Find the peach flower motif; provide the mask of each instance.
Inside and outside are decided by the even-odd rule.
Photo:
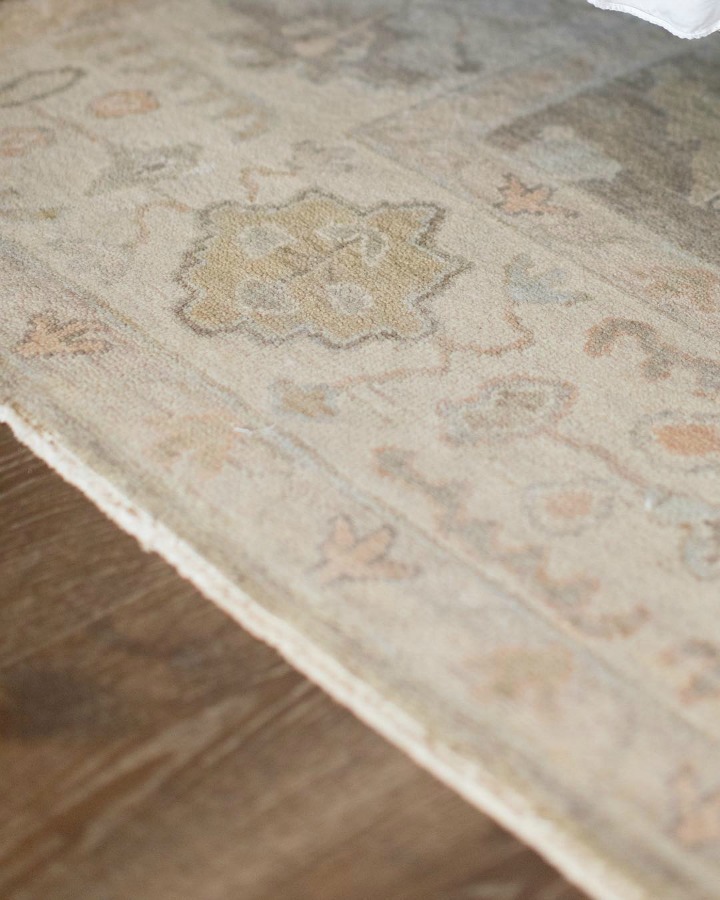
[[[588,478],[580,480],[552,483],[544,483],[532,485],[526,490],[524,499],[526,511],[533,524],[544,532],[554,535],[576,535],[610,515],[612,510],[615,490],[612,485],[601,480]]]
[[[134,90],[122,90],[111,92],[96,98],[89,104],[89,108],[94,115],[99,118],[117,118],[148,113],[157,109],[159,104],[154,94],[148,90],[138,89]]]
[[[634,441],[649,457],[654,464],[659,464],[676,472],[699,472],[712,469],[717,470],[720,465],[720,416],[716,414],[692,414],[683,410],[673,410],[643,418],[633,430]]]
[[[27,127],[9,127],[0,129],[0,156],[9,158],[25,156],[33,150],[51,143],[53,139],[53,132],[47,128]]]

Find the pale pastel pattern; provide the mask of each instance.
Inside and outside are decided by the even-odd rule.
[[[511,827],[596,897],[702,899],[719,896],[720,870],[720,74],[713,47],[680,45],[657,28],[568,0],[165,0],[17,0],[0,6],[0,270],[0,399],[3,415],[24,439],[149,547],[158,549],[215,600],[425,766]]]

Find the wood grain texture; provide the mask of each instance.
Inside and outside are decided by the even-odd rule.
[[[534,853],[416,767],[205,600],[158,557],[146,553],[0,427],[0,809],[0,896],[9,900],[179,900],[531,900],[578,900],[582,897]]]

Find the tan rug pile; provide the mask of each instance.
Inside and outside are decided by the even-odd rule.
[[[604,898],[704,898],[720,896],[720,77],[717,41],[683,44],[650,25],[594,9],[582,0],[196,0],[121,2],[9,0],[0,6],[0,390],[1,414],[23,439],[145,545],[160,551],[211,598],[426,767],[535,846],[592,895]]]

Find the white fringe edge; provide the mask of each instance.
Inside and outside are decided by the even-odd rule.
[[[193,585],[255,637],[274,647],[290,664],[432,775],[539,852],[569,880],[599,900],[647,900],[647,892],[636,882],[534,809],[525,796],[496,781],[479,767],[431,737],[417,721],[343,666],[284,620],[266,609],[170,530],[137,505],[62,444],[59,439],[28,419],[16,406],[0,403],[0,422],[8,424],[18,440],[88,498],[119,527],[134,537],[145,551],[158,553]]]
[[[591,4],[600,9],[608,11],[618,11],[633,15],[651,23],[662,27],[677,37],[685,39],[700,39],[720,30],[720,20],[711,26],[706,28],[689,32],[680,30],[674,25],[662,19],[651,14],[624,3],[608,2],[608,0],[588,0]]]

